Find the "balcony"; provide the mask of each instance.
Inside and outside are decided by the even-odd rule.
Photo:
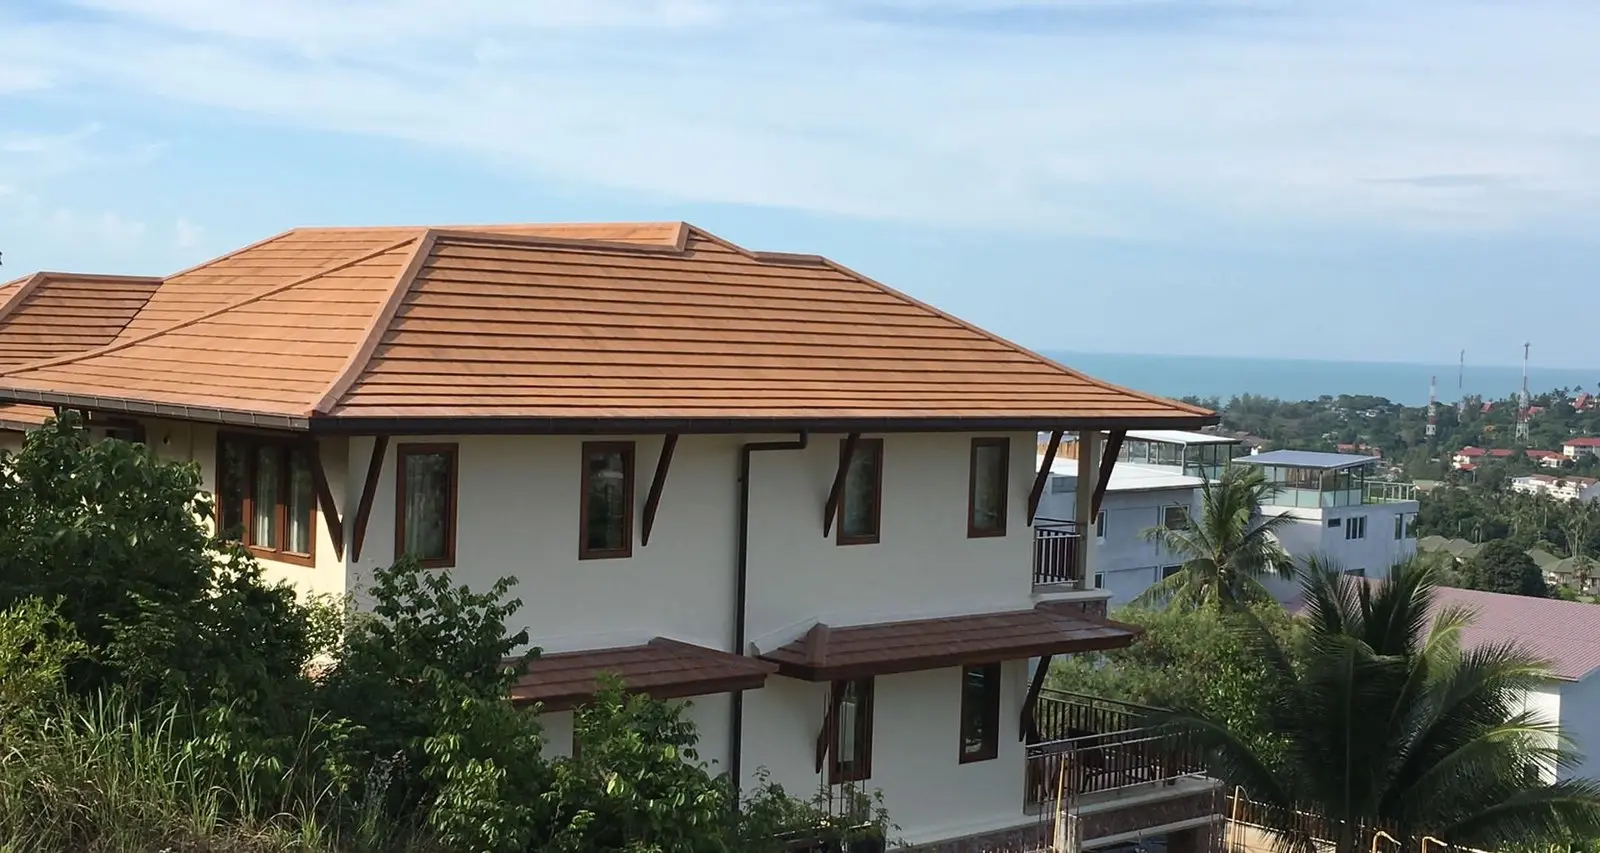
[[[1363,503],[1374,504],[1417,501],[1417,486],[1412,483],[1384,482],[1366,482]]]
[[[1080,536],[1075,522],[1056,519],[1036,518],[1034,524],[1033,579],[1032,583],[1036,587],[1056,585],[1082,589],[1084,576]]]
[[[1036,738],[1027,746],[1025,794],[1027,808],[1041,807],[1059,800],[1074,804],[1087,795],[1116,792],[1140,786],[1175,786],[1180,780],[1204,776],[1205,770],[1200,750],[1184,735],[1157,731],[1143,722],[1150,709],[1110,700],[1047,689],[1038,696],[1035,714]]]

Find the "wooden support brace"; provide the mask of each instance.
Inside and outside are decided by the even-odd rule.
[[[860,437],[860,433],[850,433],[844,440],[841,449],[840,461],[824,509],[823,536],[827,537],[830,533],[842,496],[845,480],[853,454]]]
[[[1037,702],[1052,660],[1052,655],[1044,655],[1040,659],[1023,702],[1019,724],[1019,739],[1027,743],[1036,743],[1040,737],[1037,729],[1036,712]]]
[[[327,478],[320,450],[320,443],[318,439],[312,438],[306,442],[306,452],[310,463],[314,489],[323,519],[333,546],[336,558],[342,561],[345,548],[344,532],[342,523],[330,485]]]
[[[352,534],[352,561],[359,561],[362,547],[388,442],[388,436],[375,436],[372,451],[356,513]]]
[[[1051,433],[1047,448],[1029,495],[1027,519],[1028,525],[1032,525],[1046,484],[1050,475],[1052,466],[1064,433],[1061,429]]]
[[[1103,448],[1097,479],[1092,498],[1091,509],[1091,518],[1097,517],[1102,505],[1116,461],[1127,434],[1127,430],[1115,430],[1110,433],[1109,439]]]
[[[643,512],[641,539],[641,546],[647,546],[652,532],[662,493],[679,436],[675,434],[669,434],[664,437],[664,441],[647,497]]]

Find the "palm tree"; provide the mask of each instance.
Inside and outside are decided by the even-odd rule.
[[[1203,481],[1200,518],[1179,529],[1156,527],[1145,531],[1145,537],[1185,560],[1178,571],[1147,589],[1134,602],[1143,605],[1172,602],[1185,607],[1228,604],[1271,598],[1260,579],[1264,575],[1292,576],[1294,563],[1275,538],[1275,533],[1295,520],[1285,515],[1265,517],[1260,509],[1276,489],[1256,466],[1236,465],[1225,468],[1219,479]]]
[[[1462,652],[1459,635],[1471,618],[1464,610],[1434,607],[1435,569],[1415,561],[1394,568],[1387,582],[1356,582],[1323,565],[1304,571],[1306,637],[1297,662],[1258,625],[1249,630],[1252,646],[1274,670],[1282,688],[1269,700],[1271,724],[1282,740],[1269,755],[1257,750],[1216,723],[1198,716],[1169,716],[1164,722],[1192,734],[1211,756],[1211,771],[1264,808],[1262,817],[1285,850],[1310,853],[1319,834],[1340,853],[1366,851],[1381,828],[1413,851],[1425,835],[1453,845],[1492,850],[1600,835],[1600,784],[1590,780],[1544,781],[1554,768],[1571,766],[1577,759],[1555,727],[1524,707],[1523,696],[1551,679],[1547,666],[1510,645],[1489,645]],[[1295,815],[1311,815],[1320,830]]]

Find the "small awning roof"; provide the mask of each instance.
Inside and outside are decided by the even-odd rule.
[[[1075,653],[1122,648],[1130,645],[1140,632],[1138,627],[1088,616],[1069,602],[1050,602],[1029,609],[833,628],[819,623],[802,638],[760,656],[777,665],[780,675],[811,681],[827,681],[958,666],[979,665],[1046,655]]]
[[[0,404],[0,430],[27,432],[42,426],[54,413],[53,408],[20,404]]]
[[[585,703],[598,689],[597,676],[602,672],[619,676],[626,690],[650,695],[658,699],[679,698],[759,688],[777,667],[767,662],[657,636],[646,644],[550,654],[535,659],[510,690],[510,697],[515,704],[543,703],[545,710],[566,710]]]

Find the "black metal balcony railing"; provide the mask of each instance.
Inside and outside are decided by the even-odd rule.
[[[1205,770],[1200,749],[1181,733],[1162,732],[1145,724],[1144,719],[1148,710],[1134,705],[1058,691],[1045,691],[1039,696],[1035,714],[1040,740],[1027,747],[1025,791],[1027,805],[1034,805],[1150,783],[1173,783],[1180,778],[1204,774]]]
[[[1036,518],[1034,524],[1033,585],[1052,584],[1083,583],[1082,563],[1080,557],[1080,538],[1076,523],[1072,521],[1042,518]]]

